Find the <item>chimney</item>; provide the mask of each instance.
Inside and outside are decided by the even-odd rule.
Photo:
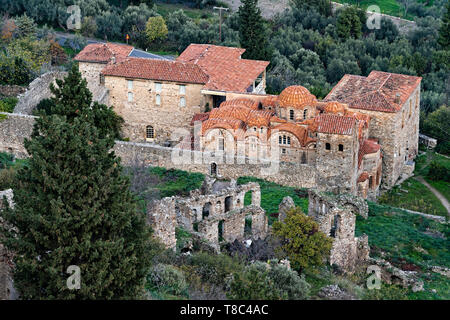
[[[113,55],[111,59],[112,64],[115,64],[116,62],[116,57]]]
[[[400,103],[400,93],[396,93],[396,96],[394,102],[398,104]]]

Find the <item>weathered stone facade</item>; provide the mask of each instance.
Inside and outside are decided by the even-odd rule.
[[[14,287],[13,282],[12,276],[13,262],[13,256],[10,252],[6,250],[1,242],[1,233],[0,235],[0,300],[12,300],[17,299],[17,294]],[[11,208],[14,205],[13,200],[13,190],[9,189],[10,190],[0,191],[0,212],[4,206],[3,202],[5,198]],[[0,219],[0,224],[4,222]]]
[[[180,140],[172,136],[176,129],[185,129],[185,132],[179,132],[180,138],[190,132],[190,122],[194,114],[198,113],[203,111],[204,102],[204,98],[201,92],[202,85],[177,82],[158,81],[139,79],[129,79],[121,77],[105,76],[105,85],[109,92],[109,102],[117,113],[124,118],[125,124],[122,130],[124,137],[128,138],[132,141],[143,142],[147,141],[161,143],[172,140]],[[151,125],[153,132],[153,138],[148,134],[147,129]],[[184,99],[184,105],[181,105],[181,99]],[[161,87],[157,89],[158,83]]]
[[[366,261],[369,257],[368,236],[355,237],[355,231],[356,213],[366,218],[368,214],[368,207],[366,203],[363,199],[347,194],[336,195],[329,193],[319,192],[315,190],[309,190],[309,204],[308,215],[314,218],[319,224],[320,230],[334,239],[330,255],[330,264],[334,264],[340,267],[345,271],[352,272],[359,261]]]
[[[169,248],[174,248],[176,244],[175,229],[180,227],[191,233],[196,237],[202,239],[218,251],[220,250],[220,241],[231,242],[244,239],[246,219],[251,220],[251,238],[256,239],[264,238],[268,231],[268,221],[264,211],[260,206],[261,195],[259,185],[255,183],[251,183],[243,185],[236,185],[236,181],[223,181],[207,176],[201,189],[191,191],[190,196],[186,198],[176,197],[164,198],[154,202],[149,206],[148,211],[149,222],[154,230],[157,238]],[[251,192],[252,204],[244,207],[244,199],[247,192]]]
[[[11,97],[16,97],[20,94],[26,91],[26,88],[21,86],[15,85],[0,85],[0,96]]]

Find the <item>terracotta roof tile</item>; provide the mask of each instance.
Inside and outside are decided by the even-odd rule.
[[[231,106],[243,106],[254,110],[258,110],[259,106],[259,102],[251,99],[245,98],[237,98],[235,99],[227,100],[221,103],[220,106],[220,107]]]
[[[196,64],[201,67],[204,72],[210,77],[204,88],[208,90],[233,91],[242,92],[246,92],[248,88],[252,85],[256,78],[265,70],[269,63],[268,61],[264,61],[241,59],[241,55],[246,49],[211,45],[207,44],[191,44],[186,49],[177,59],[177,61]]]
[[[204,84],[208,81],[207,75],[196,65],[174,61],[142,58],[128,58],[118,63],[108,65],[101,73],[105,75],[132,78],[145,79],[178,82]]]
[[[284,107],[302,108],[308,105],[315,105],[317,101],[316,97],[309,92],[305,87],[301,86],[290,86],[282,91],[278,98],[278,102],[279,106]]]
[[[422,78],[413,76],[376,71],[372,71],[368,77],[357,76],[353,75],[345,75],[326,97],[323,101],[331,101],[333,100],[348,104],[350,108],[362,109],[385,112],[396,112],[400,110],[402,106],[420,83]]]
[[[211,112],[207,112],[203,113],[198,113],[193,115],[191,122],[191,126],[193,126],[195,122],[200,121],[202,122],[209,119],[210,113]]]
[[[341,116],[330,114],[321,114],[315,119],[318,124],[317,128],[317,132],[333,134],[349,135],[353,135],[353,129],[357,120],[356,118],[352,117]]]
[[[360,173],[362,174],[358,177],[357,182],[358,183],[366,181],[369,177],[369,174],[366,172],[362,172],[364,173]]]
[[[375,153],[379,151],[381,147],[378,143],[370,139],[366,139],[360,147],[358,154],[358,168],[360,167],[364,156],[368,154],[370,154]]]
[[[80,52],[75,56],[74,60],[83,62],[87,62],[108,63],[113,56],[116,57],[116,61],[126,58],[131,53],[134,48],[132,46],[119,44],[109,43],[95,43],[93,44],[89,44]]]

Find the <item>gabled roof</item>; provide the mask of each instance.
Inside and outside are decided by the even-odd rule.
[[[105,75],[131,78],[179,82],[189,83],[204,84],[209,80],[207,76],[197,65],[174,61],[153,59],[133,58],[129,57],[122,61],[115,64],[108,65],[101,73]]]
[[[116,61],[119,61],[129,56],[129,55],[134,49],[132,46],[119,44],[109,43],[95,43],[93,44],[89,44],[79,53],[75,56],[74,60],[81,62],[85,62],[106,63],[110,62],[112,57],[116,57]]]
[[[332,134],[351,135],[353,134],[353,129],[357,120],[355,117],[351,117],[341,116],[330,114],[321,114],[314,120],[318,123],[317,128],[317,132]]]
[[[209,76],[209,80],[203,89],[210,90],[229,91],[246,92],[248,88],[252,85],[255,80],[266,68],[269,64],[269,61],[264,61],[241,59],[241,55],[245,52],[245,49],[211,45],[207,44],[191,44],[186,49],[177,59],[178,62],[191,63],[198,65]]]
[[[420,83],[422,78],[420,77],[376,71],[372,71],[367,77],[346,74],[338,83],[326,97],[323,101],[336,101],[347,104],[351,108],[361,109],[385,112],[395,112],[399,111],[408,98]]]

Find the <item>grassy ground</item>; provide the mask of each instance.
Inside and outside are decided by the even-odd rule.
[[[371,248],[371,257],[383,256],[383,258],[388,260],[395,266],[402,269],[413,268],[419,271],[420,276],[424,282],[425,291],[416,293],[408,292],[408,299],[450,299],[450,279],[429,271],[430,266],[439,266],[450,267],[450,243],[449,239],[450,233],[450,228],[448,224],[441,224],[417,215],[407,213],[399,209],[369,202],[369,216],[367,220],[357,217],[356,232],[357,237],[364,233],[368,235]]]
[[[259,182],[261,189],[261,206],[266,212],[269,216],[269,225],[278,217],[274,214],[278,213],[278,207],[280,203],[285,196],[289,196],[293,199],[295,204],[301,207],[303,212],[307,213],[308,209],[308,204],[307,193],[305,189],[300,189],[291,187],[287,187],[263,180],[251,177],[242,177],[237,180],[238,184],[244,184],[250,182]],[[251,204],[251,194],[247,193],[243,203],[247,205]]]
[[[408,13],[406,17],[404,15],[404,9],[402,5],[398,1],[394,0],[361,0],[363,1],[355,0],[333,0],[333,1],[344,4],[347,3],[355,5],[359,5],[361,8],[365,9],[372,5],[376,5],[380,7],[381,13],[406,19],[413,20],[414,16]],[[422,2],[421,0],[416,2]]]
[[[213,10],[209,8],[202,9],[192,8],[182,4],[169,4],[161,1],[157,1],[156,4],[158,13],[165,18],[171,13],[177,10],[182,9],[186,15],[193,19],[198,19],[202,18],[205,19],[213,17]]]
[[[378,202],[384,204],[392,206],[435,215],[447,216],[447,211],[438,198],[423,184],[413,178],[409,178],[399,186],[393,188],[379,197]]]

